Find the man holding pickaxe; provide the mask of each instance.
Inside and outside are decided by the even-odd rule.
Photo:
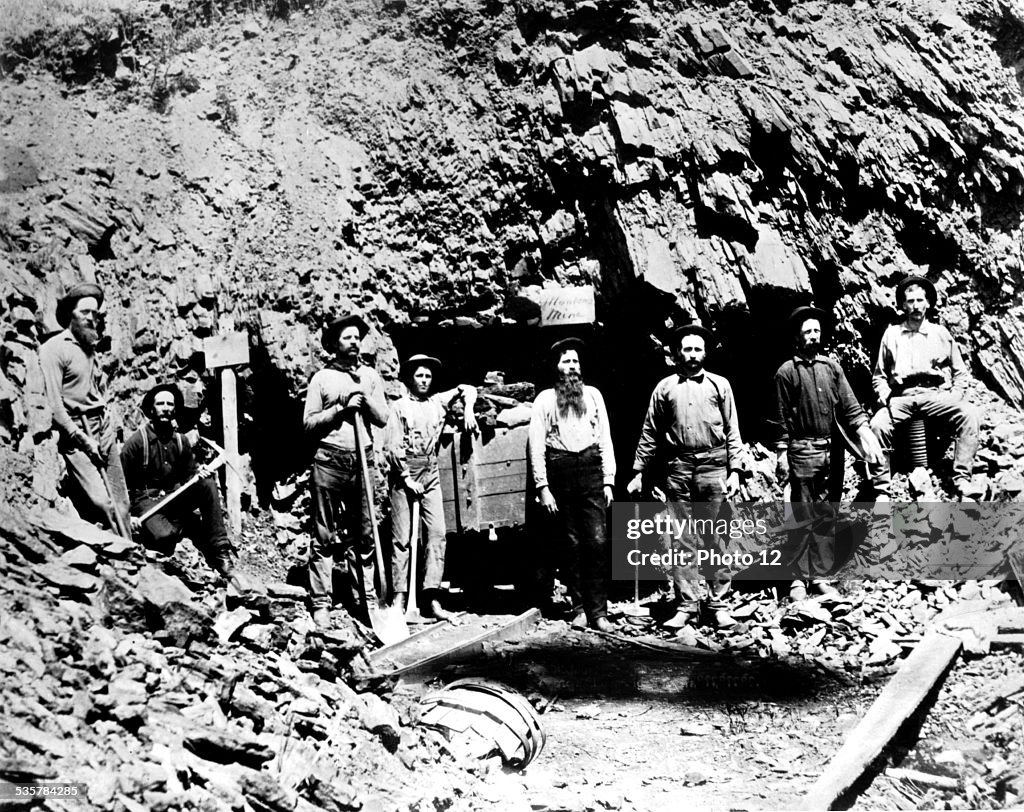
[[[82,283],[71,288],[57,304],[56,320],[63,329],[42,344],[39,354],[47,398],[59,436],[59,448],[64,460],[73,501],[83,519],[108,524],[113,531],[129,537],[127,517],[111,498],[107,470],[117,458],[115,432],[107,411],[106,391],[97,354],[101,337],[100,310],[104,300],[103,290],[95,283]]]
[[[126,441],[120,455],[131,497],[132,529],[141,533],[144,543],[157,551],[170,554],[181,537],[187,534],[217,572],[229,580],[233,574],[234,555],[226,530],[223,507],[216,481],[211,475],[213,465],[222,460],[220,455],[210,466],[198,467],[190,441],[176,430],[175,420],[183,412],[183,396],[174,384],[162,384],[151,389],[143,399],[142,410],[147,419]]]

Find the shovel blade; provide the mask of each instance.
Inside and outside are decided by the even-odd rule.
[[[410,634],[404,615],[397,607],[378,606],[369,606],[368,612],[371,626],[375,634],[382,643],[387,646],[407,639]]]

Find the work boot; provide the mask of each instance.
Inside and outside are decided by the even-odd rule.
[[[320,607],[313,610],[312,617],[314,624],[320,629],[328,629],[332,626],[329,608],[324,607]]]
[[[581,610],[573,618],[570,623],[571,628],[578,629],[586,629],[588,626],[588,622],[585,613]]]
[[[688,609],[683,608],[679,608],[673,616],[661,624],[664,627],[670,629],[681,629],[695,624],[696,617],[696,613]]]
[[[601,616],[594,619],[591,624],[591,628],[607,633],[613,633],[618,629],[606,616]]]
[[[789,599],[793,602],[801,601],[807,599],[807,591],[805,583],[801,580],[794,580],[791,585],[789,591]]]
[[[733,617],[726,609],[719,609],[713,611],[713,624],[719,629],[723,630],[731,628],[737,625],[737,621]]]
[[[445,621],[452,620],[455,616],[455,614],[443,608],[438,598],[435,598],[430,600],[428,609],[430,616],[438,620]]]

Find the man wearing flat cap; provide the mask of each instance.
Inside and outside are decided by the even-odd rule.
[[[587,623],[603,632],[615,629],[607,617],[607,579],[606,510],[611,503],[616,467],[607,414],[603,397],[597,389],[583,384],[580,359],[583,341],[570,337],[552,344],[549,359],[558,372],[555,387],[543,390],[534,401],[528,435],[530,463],[542,508],[551,517],[559,535],[562,574],[577,613],[572,625],[583,626]]]
[[[928,310],[936,306],[937,294],[934,284],[924,276],[908,276],[897,285],[896,298],[904,313],[904,321],[887,328],[882,338],[873,380],[874,389],[882,406],[871,420],[871,427],[884,449],[890,449],[894,427],[913,417],[933,418],[948,423],[955,433],[956,443],[953,466],[953,484],[961,499],[965,497],[979,443],[979,419],[976,410],[964,400],[963,388],[968,380],[968,371],[957,344],[947,328],[927,320]],[[885,457],[880,464],[868,467],[879,501],[889,501],[891,476],[889,460]]]
[[[362,617],[366,617],[369,601],[374,599],[374,550],[369,501],[374,494],[365,494],[357,453],[356,424],[358,420],[365,446],[362,450],[371,472],[375,468],[371,426],[383,427],[388,416],[382,379],[375,370],[361,362],[360,347],[370,328],[360,316],[352,314],[333,321],[324,329],[322,341],[324,348],[335,357],[325,368],[315,373],[308,387],[303,417],[305,431],[318,441],[312,468],[312,506],[314,530],[308,567],[310,598],[314,622],[322,628],[329,626],[332,601],[333,547],[339,543],[344,547],[350,600],[348,610]]]
[[[213,568],[226,579],[232,578],[234,555],[227,533],[222,502],[216,480],[198,466],[191,443],[177,428],[176,420],[182,418],[184,402],[180,389],[175,384],[161,384],[148,391],[141,402],[146,419],[126,441],[120,454],[131,499],[132,528],[141,534],[144,544],[158,552],[170,554],[183,536],[187,535]],[[180,494],[143,522],[138,517],[188,482],[197,472],[201,476]]]
[[[106,390],[97,353],[100,340],[99,311],[104,299],[102,288],[92,283],[84,283],[71,288],[57,304],[56,319],[63,330],[50,338],[41,346],[39,354],[47,398],[59,436],[59,447],[65,462],[71,496],[81,516],[88,520],[108,525],[117,533],[113,511],[119,510],[113,503],[104,481],[104,474],[116,452],[115,430],[107,413]],[[127,527],[127,515],[122,522]]]
[[[651,396],[633,466],[635,476],[626,489],[632,494],[640,493],[656,459],[668,469],[664,492],[683,514],[682,518],[717,520],[723,502],[738,492],[740,475],[746,467],[733,393],[728,380],[703,369],[707,351],[714,341],[712,332],[693,322],[674,331],[672,339],[678,365],[676,372],[659,382]],[[671,567],[676,614],[663,625],[679,629],[696,623],[704,601],[719,629],[735,625],[724,599],[731,586],[731,574],[723,568],[703,568],[700,574],[691,566]],[[722,551],[722,540],[712,533],[699,538],[685,534],[676,542],[678,549],[695,562],[698,545]]]
[[[821,353],[824,326],[828,323],[828,313],[816,307],[804,306],[795,309],[789,319],[789,327],[795,339],[796,354],[781,365],[775,376],[776,391],[774,424],[777,431],[778,480],[790,485],[792,503],[828,503],[833,424],[837,421],[844,425],[851,437],[856,436],[868,463],[877,465],[882,459],[881,447],[869,427],[866,415],[855,397],[841,366]],[[789,552],[797,558],[800,571],[810,573],[810,590],[825,595],[834,594],[836,590],[822,576],[833,567],[834,536],[827,538],[804,533],[801,544]],[[792,581],[790,596],[794,601],[806,597],[807,586],[802,578]]]
[[[410,583],[409,556],[411,533],[420,533],[420,528],[411,526],[413,501],[419,500],[421,521],[425,534],[423,553],[424,574],[421,594],[429,608],[429,614],[439,619],[446,619],[451,615],[441,604],[441,587],[444,571],[446,544],[446,532],[438,460],[442,431],[450,418],[452,408],[457,401],[462,400],[464,412],[463,424],[466,431],[476,433],[477,425],[473,409],[477,393],[473,386],[463,384],[448,390],[431,394],[441,363],[437,358],[417,353],[406,360],[402,370],[402,377],[407,389],[406,394],[391,405],[385,433],[384,445],[388,463],[392,517],[392,582],[395,595],[393,603],[404,613]]]

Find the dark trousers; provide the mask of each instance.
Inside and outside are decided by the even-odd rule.
[[[559,510],[552,518],[560,545],[561,570],[570,596],[576,606],[581,604],[590,622],[607,615],[607,583],[606,508],[603,489],[603,472],[600,453],[596,445],[579,452],[570,452],[547,448],[546,455],[548,486]]]
[[[142,528],[142,540],[145,545],[159,552],[170,554],[182,537],[187,535],[206,558],[212,567],[223,574],[230,574],[233,553],[226,529],[223,508],[217,484],[212,476],[198,481],[155,514],[144,522]],[[159,502],[162,497],[151,495],[138,500],[131,510],[134,515],[140,515]]]
[[[350,610],[364,614],[369,599],[375,596],[374,579],[374,547],[369,510],[358,460],[354,451],[347,451],[322,444],[317,448],[312,469],[312,503],[313,535],[308,566],[310,599],[313,609],[330,608],[333,594],[332,583],[336,546],[343,548],[346,567],[346,578],[351,599]],[[365,453],[372,479],[374,462],[372,449],[367,449]]]
[[[830,440],[822,439],[792,439],[787,450],[790,473],[791,500],[795,522],[804,526],[791,532],[787,545],[787,559],[794,568],[794,577],[820,582],[822,576],[833,569],[835,561],[835,525],[836,511],[829,501],[830,456]]]
[[[726,450],[722,448],[683,455],[669,462],[665,490],[669,500],[675,503],[676,519],[680,521],[710,519],[717,519],[725,499],[725,481],[728,475]],[[730,589],[731,576],[727,569],[705,565],[698,569],[694,563],[686,566],[672,566],[670,572],[676,598],[681,609],[696,611],[701,600],[706,600],[711,611],[727,608],[724,597]],[[663,548],[665,552],[675,551],[686,554],[688,562],[696,562],[697,549],[724,551],[723,541],[715,532],[699,535],[684,533],[680,538],[664,539]]]

